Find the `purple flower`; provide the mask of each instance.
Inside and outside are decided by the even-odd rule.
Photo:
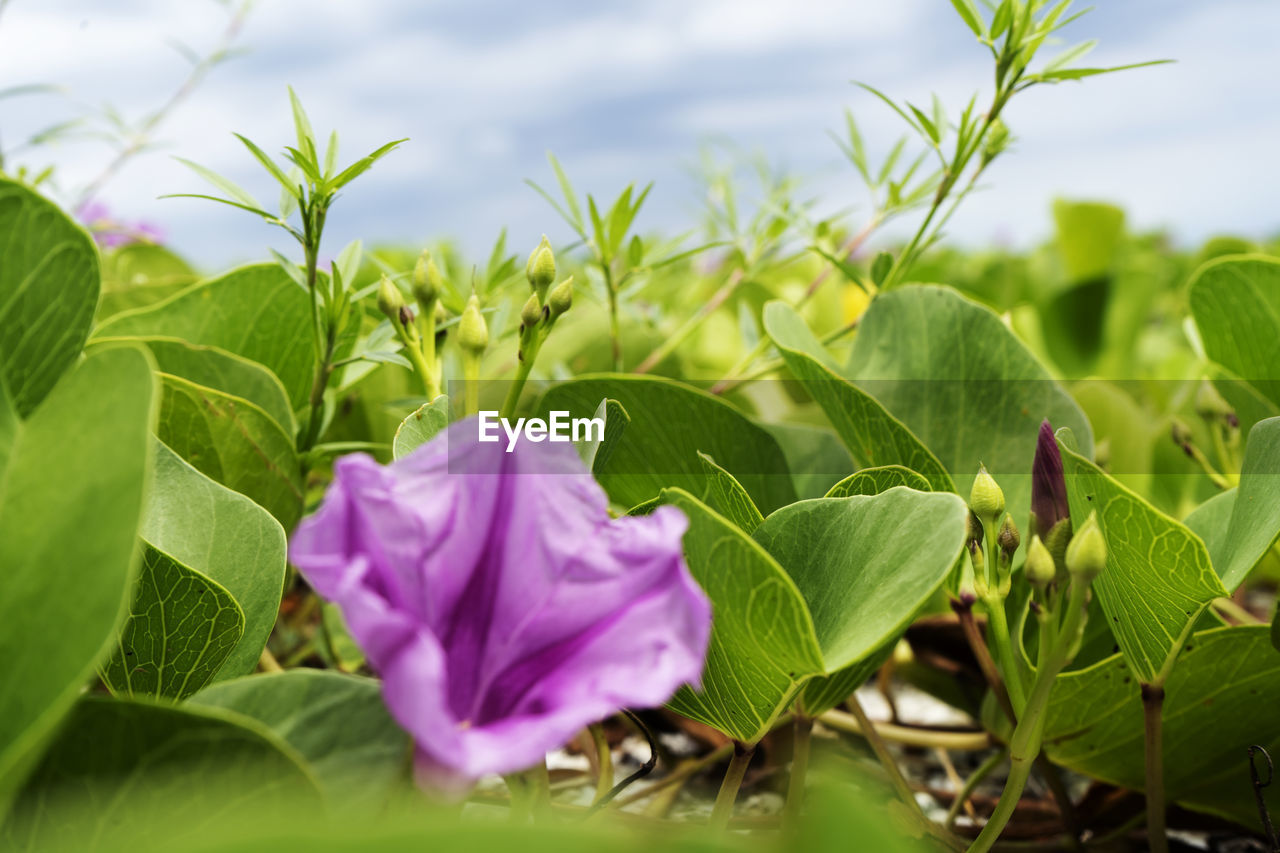
[[[1050,532],[1058,523],[1070,515],[1061,455],[1050,421],[1044,420],[1040,426],[1033,463],[1031,507],[1033,529],[1042,539],[1047,540]]]
[[[91,233],[97,243],[105,248],[115,248],[133,243],[158,244],[162,243],[165,235],[160,226],[144,221],[129,223],[117,219],[108,206],[102,202],[90,200],[80,205],[76,210],[76,216]]]
[[[688,522],[678,509],[663,506],[647,517],[609,518],[605,495],[569,445],[523,442],[509,455],[502,444],[480,444],[474,419],[458,423],[408,457],[384,467],[365,455],[348,455],[335,463],[335,478],[319,510],[298,527],[290,557],[317,591],[340,607],[351,632],[382,679],[384,699],[392,715],[415,738],[419,779],[441,785],[529,768],[588,724],[626,707],[660,706],[682,683],[698,683],[710,634],[710,604],[684,565],[681,541]]]

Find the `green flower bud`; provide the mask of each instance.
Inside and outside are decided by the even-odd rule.
[[[381,278],[377,295],[377,303],[379,310],[391,320],[393,324],[400,322],[401,310],[406,307],[406,302],[399,288],[385,273]]]
[[[1043,588],[1054,581],[1056,574],[1055,562],[1048,549],[1038,536],[1034,535],[1028,547],[1027,555],[1023,570],[1028,582],[1039,588]]]
[[[526,275],[529,282],[535,292],[542,296],[554,280],[556,273],[556,267],[554,255],[547,237],[543,235],[542,240],[529,256],[526,267]]]
[[[429,252],[424,250],[419,257],[415,265],[413,276],[413,290],[415,298],[424,310],[438,299],[443,286],[443,277]]]
[[[542,306],[539,300],[537,293],[532,293],[524,305],[521,312],[521,321],[524,329],[531,329],[537,325],[540,321],[542,316]]]
[[[1206,380],[1201,383],[1196,395],[1195,406],[1197,413],[1202,417],[1208,420],[1220,419],[1225,420],[1235,415],[1234,410],[1218,391],[1212,382]]]
[[[1063,570],[1063,575],[1061,579],[1065,579],[1065,554],[1072,536],[1072,527],[1070,518],[1066,517],[1057,522],[1048,532],[1044,539],[1044,544],[1054,560],[1055,564]]]
[[[1005,498],[999,485],[983,466],[976,477],[971,490],[970,501],[970,508],[982,519],[994,519],[1004,512],[1005,504]]]
[[[486,322],[480,309],[478,297],[473,294],[468,301],[459,321],[457,337],[458,343],[464,352],[477,357],[481,355],[488,345],[489,337]]]
[[[548,305],[550,316],[554,319],[565,313],[570,309],[573,299],[573,276],[569,276],[552,290],[548,299]]]
[[[1106,543],[1096,518],[1094,510],[1079,531],[1075,533],[1067,547],[1065,558],[1067,569],[1073,577],[1087,582],[1093,579],[1105,568],[1107,555]]]
[[[997,543],[1006,559],[1011,557],[1017,550],[1020,544],[1020,534],[1010,515],[1006,514],[1004,520],[997,537]]]

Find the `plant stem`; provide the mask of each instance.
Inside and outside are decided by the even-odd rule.
[[[756,744],[743,744],[735,741],[733,755],[714,804],[709,824],[715,831],[724,831],[732,815],[735,802],[744,777],[756,749]]]
[[[1164,691],[1163,686],[1142,684],[1141,691],[1144,712],[1145,786],[1148,844],[1151,853],[1167,853],[1168,849],[1163,782],[1162,725]]]
[[[983,853],[991,849],[1006,826],[1020,799],[1034,761],[1040,750],[1049,698],[1055,678],[1068,661],[1070,651],[1086,613],[1086,597],[1088,585],[1072,580],[1066,618],[1051,650],[1043,651],[1035,680],[1024,711],[1015,728],[1009,744],[1010,772],[996,809],[978,837],[969,848],[969,853]]]
[[[953,600],[952,607],[958,618],[967,641],[976,659],[980,669],[999,705],[1012,725],[1017,723],[1017,716],[1008,693],[998,670],[973,616],[971,605]]]
[[[1003,762],[1007,755],[1007,751],[1003,748],[992,753],[968,778],[956,796],[947,813],[944,825],[948,830],[952,829],[956,818],[976,788]]]
[[[924,824],[928,824],[928,820],[886,744],[875,727],[870,721],[855,694],[851,694],[846,703],[862,730],[862,734],[888,775],[892,784],[899,796],[908,807]]]
[[[744,279],[744,270],[739,267],[733,270],[724,284],[683,324],[650,353],[633,372],[639,374],[647,373],[669,356],[679,346],[713,313],[731,296]]]
[[[609,792],[613,785],[613,771],[611,751],[602,723],[594,723],[588,727],[595,749],[597,757],[597,782],[593,805],[603,799]]]
[[[797,713],[794,722],[794,730],[793,753],[787,798],[783,813],[783,824],[788,827],[794,827],[798,822],[803,804],[806,777],[811,749],[813,719]]]
[[[1252,625],[1268,624],[1228,597],[1218,597],[1211,602],[1211,606],[1222,615],[1231,618],[1239,624]]]
[[[877,738],[885,742],[917,747],[932,747],[961,751],[986,749],[993,745],[990,735],[984,731],[956,731],[927,729],[883,723],[870,723]],[[828,727],[867,738],[865,726],[854,715],[836,710],[831,710],[821,714],[817,719]]]
[[[991,644],[994,648],[999,667],[1016,717],[1026,705],[1026,697],[1021,681],[1021,674],[1011,643],[1007,618],[1002,599],[996,595],[985,601],[988,610],[987,629]]]
[[[550,812],[550,784],[548,771],[544,759],[529,769],[505,776],[511,796],[511,813],[510,818],[513,823],[525,823],[531,820],[537,820],[538,816]]]
[[[614,372],[623,372],[623,366],[618,309],[618,303],[617,292],[612,273],[611,266],[608,262],[601,261],[601,267],[606,287],[610,317],[610,328],[611,350]]]
[[[463,417],[468,417],[477,413],[479,409],[479,379],[480,357],[469,353],[463,353],[462,358],[464,381],[464,396]]]

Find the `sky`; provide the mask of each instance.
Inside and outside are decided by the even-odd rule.
[[[656,182],[637,224],[642,231],[683,232],[699,223],[702,198],[693,170],[703,146],[757,154],[804,179],[802,195],[822,197],[826,209],[849,209],[853,226],[866,214],[865,192],[827,133],[840,127],[844,108],[855,111],[874,158],[885,151],[904,129],[899,118],[849,81],[857,79],[922,104],[935,92],[955,115],[973,94],[990,98],[991,59],[944,0],[316,0],[258,0],[236,43],[245,52],[215,70],[157,129],[157,148],[132,161],[105,185],[99,198],[125,217],[159,222],[170,245],[207,268],[263,257],[267,245],[287,248],[261,220],[207,202],[157,197],[207,188],[172,157],[184,157],[221,172],[272,204],[278,194],[231,133],[241,132],[272,152],[292,142],[286,85],[298,90],[318,131],[340,130],[343,159],[354,158],[393,138],[411,139],[343,193],[325,236],[333,252],[349,239],[410,244],[451,236],[470,252],[483,253],[504,226],[514,247],[533,246],[543,231],[566,243],[571,232],[524,182],[555,183],[545,153],[553,150],[580,189],[611,197],[629,182]],[[1050,203],[1056,197],[1115,201],[1126,209],[1132,228],[1165,228],[1185,246],[1222,232],[1258,237],[1280,231],[1280,109],[1279,3],[1269,0],[1096,0],[1096,9],[1063,31],[1064,42],[1046,53],[1095,37],[1101,43],[1084,64],[1108,65],[1167,58],[1177,63],[1024,92],[1004,115],[1017,142],[953,219],[947,238],[964,245],[1030,245],[1051,235]],[[215,0],[12,0],[0,12],[0,89],[31,83],[54,84],[58,93],[0,99],[0,140],[6,150],[50,123],[113,109],[133,122],[167,100],[189,68],[174,41],[202,53],[215,47],[228,16]],[[56,164],[59,185],[69,195],[99,174],[114,153],[105,141],[87,137],[33,150],[16,159],[34,166]]]

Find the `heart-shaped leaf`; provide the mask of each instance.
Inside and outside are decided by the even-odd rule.
[[[1107,545],[1107,568],[1092,582],[1120,649],[1137,679],[1146,684],[1162,684],[1169,674],[1185,640],[1204,608],[1215,598],[1228,594],[1213,567],[1205,544],[1187,527],[1164,514],[1059,440],[1072,520],[1077,529],[1094,510]]]
[[[287,530],[292,529],[302,511],[302,483],[300,463],[291,437],[264,411],[246,400],[164,373],[161,411],[156,431],[162,441],[206,476],[250,497],[273,514]]]
[[[4,566],[4,593],[0,597],[0,741],[0,813],[39,748],[71,706],[111,643],[134,577],[138,525],[143,511],[149,462],[155,390],[151,364],[142,349],[119,347],[98,351],[67,372],[26,421],[20,421],[0,382],[0,566]]]
[[[703,497],[704,502],[710,507],[732,521],[747,534],[754,532],[764,520],[759,510],[751,500],[750,496],[737,480],[720,466],[708,454],[698,453],[699,457],[707,474],[707,490]]]
[[[1070,427],[1085,455],[1092,455],[1092,431],[1084,413],[994,312],[946,287],[917,284],[877,296],[862,319],[844,373],[903,422],[951,473],[962,495],[967,495],[974,475],[983,464],[1003,487],[1007,509],[1019,523],[1028,516],[1030,501],[1030,475],[1039,425],[1046,418],[1056,427]],[[929,475],[902,460],[885,460],[902,464]]]
[[[307,406],[314,375],[314,347],[307,293],[277,264],[258,264],[242,267],[193,286],[155,305],[118,314],[100,325],[94,335],[106,337],[137,336],[147,337],[162,336],[180,338],[193,344],[213,346],[264,365],[278,377],[288,393],[294,412]]]
[[[1200,533],[1205,540],[1214,566],[1228,590],[1235,590],[1248,576],[1280,537],[1280,418],[1271,418],[1257,423],[1249,433],[1238,487],[1207,502],[1187,519],[1188,526]],[[1213,523],[1203,513],[1211,513],[1219,519]],[[1198,528],[1196,516],[1201,516],[1202,527]]]
[[[243,612],[227,589],[149,545],[144,552],[128,617],[121,629],[118,644],[101,675],[113,692],[128,695],[183,699],[197,691],[213,678],[243,636],[245,620]]]
[[[90,236],[44,197],[19,184],[0,177],[0,234],[4,234],[4,248],[0,255],[0,379],[7,388],[13,408],[21,418],[30,414],[80,353],[92,323],[100,292],[98,254]]]
[[[191,849],[232,816],[258,820],[294,809],[316,810],[317,793],[308,773],[292,749],[257,721],[223,711],[88,696],[79,701],[15,803],[11,819],[0,828],[0,846],[16,850],[134,850],[141,839],[157,840],[157,832],[165,833],[158,845],[168,850]]]
[[[830,498],[847,497],[855,495],[875,495],[897,486],[903,486],[919,491],[932,491],[929,481],[919,473],[902,466],[893,465],[880,467],[863,469],[842,480],[832,487],[826,496]]]
[[[771,435],[725,401],[691,387],[667,380],[646,376],[602,375],[579,378],[550,388],[538,404],[538,411],[544,418],[552,411],[568,411],[571,417],[591,417],[603,398],[616,399],[632,419],[607,459],[595,469],[599,481],[614,502],[631,508],[656,496],[666,487],[676,487],[697,495],[705,492],[707,476],[697,455],[699,451],[707,453],[738,480],[763,514],[796,500],[783,453]]]
[[[140,533],[147,542],[226,589],[244,613],[244,634],[215,676],[215,680],[253,673],[277,618],[286,571],[286,543],[284,530],[271,514],[249,498],[206,477],[162,443],[156,442],[154,473],[148,492],[148,503]]]
[[[408,735],[390,718],[382,701],[379,681],[322,670],[299,669],[276,674],[251,676],[215,684],[193,697],[187,705],[221,708],[258,720],[298,752],[312,769],[327,801],[339,811],[383,808],[395,791],[408,783],[407,767],[412,748]]]
[[[937,491],[953,491],[955,486],[941,463],[902,422],[889,413],[876,399],[837,373],[836,364],[792,307],[781,302],[770,302],[764,309],[764,327],[779,350],[788,368],[820,405],[852,456],[856,465],[861,468],[902,465],[923,475]]]
[[[1163,711],[1164,781],[1167,798],[1190,808],[1213,813],[1254,829],[1258,815],[1250,783],[1247,746],[1262,743],[1273,755],[1280,752],[1280,733],[1275,724],[1276,708],[1280,706],[1280,657],[1270,645],[1267,626],[1243,626],[1196,632],[1186,642],[1182,654],[1166,681]],[[1137,791],[1144,787],[1144,725],[1139,683],[1121,655],[1114,655],[1089,668],[1059,676],[1051,695],[1044,744],[1054,761],[1079,772]]]

